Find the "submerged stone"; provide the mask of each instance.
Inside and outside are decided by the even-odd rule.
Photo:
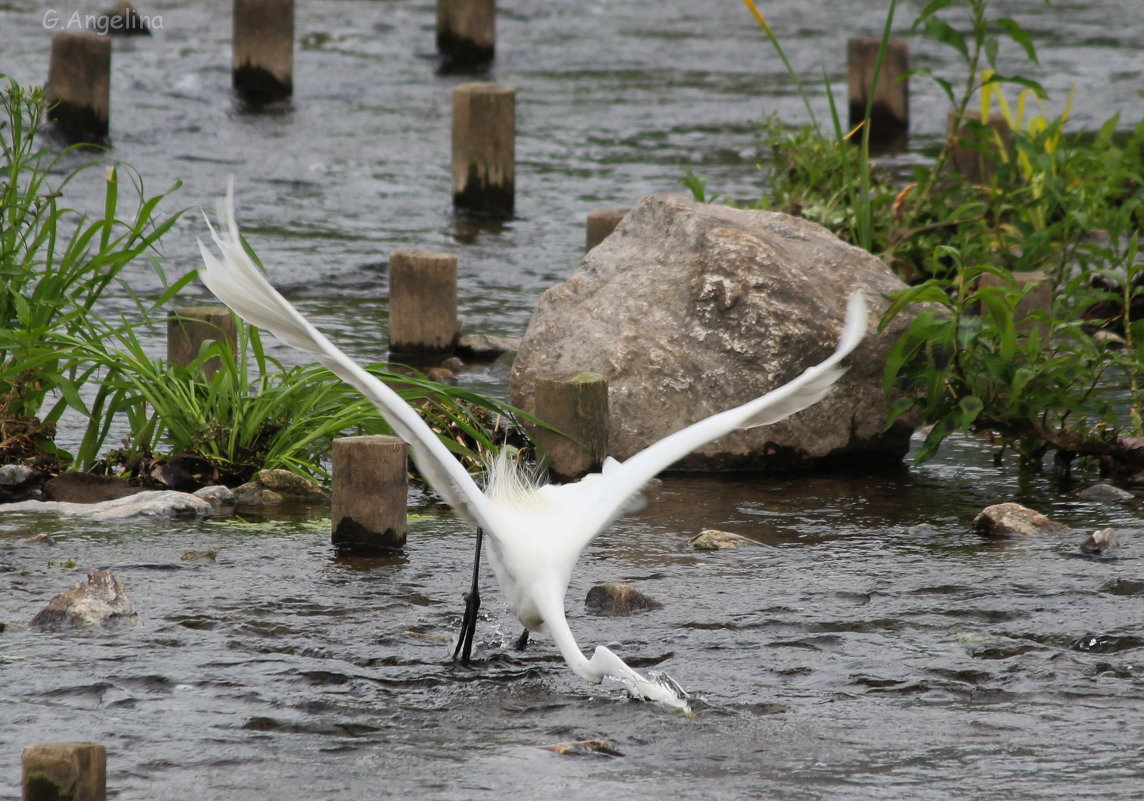
[[[1114,532],[1111,528],[1101,530],[1097,530],[1084,541],[1080,546],[1081,551],[1087,554],[1094,555],[1106,555],[1116,550],[1120,547],[1120,543]]]
[[[1054,521],[1040,513],[1016,503],[1011,502],[988,506],[973,519],[973,530],[983,536],[1002,539],[1024,537],[1048,533],[1060,533],[1071,531],[1070,527]]]
[[[599,614],[614,616],[625,616],[635,612],[663,608],[663,604],[641,593],[625,583],[611,582],[595,585],[588,591],[585,602],[588,609]]]
[[[88,572],[86,582],[78,582],[66,591],[55,596],[30,622],[31,626],[49,630],[69,628],[85,628],[123,622],[133,623],[138,621],[138,617],[122,583],[108,570],[93,570]]]
[[[190,494],[168,490],[158,491],[144,491],[120,498],[96,503],[83,503],[48,501],[27,501],[3,506],[5,512],[37,513],[51,513],[69,517],[78,517],[96,520],[114,520],[144,518],[201,518],[211,513],[212,507],[209,502]]]
[[[1135,498],[1132,493],[1106,482],[1100,482],[1080,491],[1078,495],[1088,501],[1104,503],[1118,503],[1131,500]]]
[[[706,529],[690,539],[689,544],[697,550],[715,550],[736,548],[748,545],[759,545],[756,541],[738,534],[712,529]]]

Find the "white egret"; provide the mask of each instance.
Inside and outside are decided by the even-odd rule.
[[[317,360],[372,401],[395,432],[410,445],[413,460],[428,483],[455,510],[488,534],[488,556],[510,609],[529,632],[548,631],[571,671],[593,685],[608,677],[618,680],[632,696],[689,712],[685,694],[666,676],[643,677],[605,646],[598,646],[589,660],[576,643],[565,616],[564,601],[572,570],[585,547],[625,510],[649,480],[697,447],[735,430],[774,423],[822,399],[846,369],[840,363],[860,342],[867,328],[866,304],[860,291],[850,297],[845,324],[834,354],[788,383],[745,404],[701,420],[653,444],[622,463],[606,458],[601,471],[570,484],[542,485],[526,475],[508,458],[496,458],[488,469],[484,492],[417,413],[390,388],[349,359],[272,287],[244,249],[235,218],[232,184],[218,208],[220,231],[208,224],[221,260],[199,241],[204,265],[199,277],[216,296],[249,323],[269,330],[285,343],[316,356]]]

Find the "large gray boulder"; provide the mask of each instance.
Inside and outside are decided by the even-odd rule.
[[[875,329],[892,293],[905,287],[877,257],[843,242],[817,224],[783,214],[694,203],[677,195],[654,195],[640,201],[606,240],[588,253],[570,279],[544,293],[524,337],[510,379],[511,402],[531,412],[536,376],[590,370],[609,379],[609,454],[621,460],[690,423],[745,402],[783,384],[832,352],[841,329],[847,298],[854,289],[864,288],[870,310],[869,336],[849,359],[850,369],[826,400],[776,425],[737,432],[701,448],[677,464],[678,468],[706,470],[774,470],[811,466],[822,461],[895,462],[907,453],[912,427],[903,421],[886,431],[888,404],[881,385],[886,355],[910,318],[901,315],[880,338]]]

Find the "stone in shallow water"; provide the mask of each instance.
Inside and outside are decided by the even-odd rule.
[[[588,591],[585,602],[588,610],[601,614],[613,616],[624,616],[640,611],[663,608],[663,604],[641,593],[625,583],[611,582],[595,585]]]
[[[108,521],[150,517],[163,518],[197,518],[207,516],[213,508],[208,502],[189,493],[170,490],[151,490],[99,503],[71,503],[63,501],[24,501],[9,504],[2,508],[8,513],[19,511],[26,513],[47,513],[71,517],[85,517],[89,520]]]
[[[1105,482],[1100,482],[1080,491],[1078,495],[1088,501],[1107,503],[1117,503],[1131,500],[1136,497],[1130,492]]]
[[[1115,551],[1120,547],[1120,543],[1114,532],[1111,528],[1101,530],[1097,530],[1084,541],[1080,546],[1081,551],[1087,554],[1094,555],[1107,555]]]
[[[88,572],[87,582],[78,582],[66,591],[55,596],[30,622],[31,626],[51,630],[71,628],[85,628],[123,622],[137,623],[138,617],[122,583],[108,570],[93,570]]]
[[[68,517],[77,517],[95,520],[115,520],[149,518],[201,518],[212,512],[213,507],[207,501],[187,493],[166,490],[162,491],[146,491],[116,499],[95,503],[80,503],[49,501],[28,501],[5,505],[3,512],[38,513],[52,513]]]
[[[988,506],[973,519],[973,530],[985,537],[1005,539],[1024,537],[1049,533],[1062,533],[1072,530],[1068,526],[1055,522],[1040,513],[1016,503],[1011,502]]]
[[[715,550],[736,548],[748,545],[758,545],[755,541],[741,535],[713,529],[706,529],[690,539],[689,544],[694,548],[700,550]]]
[[[813,222],[777,213],[695,203],[674,195],[653,195],[640,201],[605,241],[590,251],[570,278],[544,293],[529,324],[510,377],[510,400],[521,409],[534,411],[537,380],[545,376],[590,371],[603,375],[609,386],[608,454],[622,461],[689,423],[743,404],[787,382],[834,350],[850,292],[862,287],[869,305],[871,329],[889,304],[888,296],[906,287],[879,259],[847,244]],[[886,356],[912,318],[910,313],[896,317],[883,336],[868,335],[848,361],[849,369],[825,400],[777,424],[738,431],[698,448],[676,464],[680,468],[706,470],[772,470],[812,466],[824,460],[897,463],[908,450],[912,424],[901,417],[887,430],[888,399],[882,386]]]
[[[569,756],[594,756],[598,755],[616,757],[623,755],[612,742],[602,739],[592,739],[581,741],[562,743],[551,746],[546,746],[545,749],[560,755]]]

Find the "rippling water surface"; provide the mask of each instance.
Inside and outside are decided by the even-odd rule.
[[[576,680],[543,637],[522,655],[510,650],[518,628],[499,602],[489,573],[474,666],[450,664],[450,639],[459,621],[473,533],[438,506],[418,505],[404,556],[386,560],[339,560],[322,519],[122,526],[0,515],[0,770],[0,798],[18,797],[19,749],[32,742],[90,739],[107,745],[112,798],[228,800],[521,797],[766,799],[1128,799],[1141,794],[1144,582],[1139,503],[1111,507],[1081,503],[1072,484],[995,468],[980,446],[960,442],[937,463],[889,475],[777,480],[668,476],[646,511],[624,518],[591,547],[573,579],[567,611],[584,648],[606,642],[636,666],[664,669],[694,695],[697,717],[689,720]],[[247,234],[280,285],[360,358],[384,355],[386,254],[411,244],[459,252],[462,314],[477,330],[520,335],[539,293],[568,274],[582,251],[584,214],[676,187],[684,166],[709,175],[712,189],[741,198],[758,193],[753,126],[766,112],[801,121],[802,105],[740,3],[502,2],[497,63],[488,77],[518,88],[518,219],[477,229],[453,219],[449,197],[449,92],[468,76],[435,75],[432,3],[327,1],[299,5],[296,95],[289,109],[244,113],[229,96],[229,2],[187,5],[157,1],[141,11],[163,14],[164,30],[147,41],[115,42],[112,131],[116,155],[138,168],[152,193],[184,180],[169,210],[210,203],[234,173]],[[1054,109],[1076,84],[1075,122],[1091,128],[1119,109],[1126,124],[1144,111],[1144,6],[1136,0],[995,4],[997,11],[1020,18],[1037,38]],[[843,92],[845,38],[878,31],[885,4],[864,0],[845,6],[814,1],[764,8],[825,116],[821,71]],[[46,600],[97,567],[121,577],[142,615],[138,625],[105,631],[44,634],[25,627]],[[0,69],[28,84],[46,76],[48,38],[40,6],[0,6]],[[984,545],[968,526],[983,504],[1017,499],[1079,529],[1003,547]],[[621,620],[592,615],[582,605],[590,585],[624,580],[665,603],[664,609]],[[921,149],[941,135],[946,110],[940,92],[915,78],[913,146]],[[174,275],[193,268],[200,218],[189,213],[165,244],[164,265]],[[685,540],[705,526],[745,533],[761,546],[710,555],[692,551]],[[1076,546],[1094,527],[1114,526],[1125,545],[1117,558],[1080,559]],[[559,756],[543,746],[591,738],[608,739],[618,756]],[[953,76],[942,49],[915,41],[914,63]],[[464,375],[471,386],[503,393],[503,367]],[[95,172],[69,190],[74,203],[96,204]],[[217,561],[183,561],[190,551],[217,550]],[[38,531],[52,534],[55,546],[19,542]],[[902,29],[921,4],[903,3]]]

